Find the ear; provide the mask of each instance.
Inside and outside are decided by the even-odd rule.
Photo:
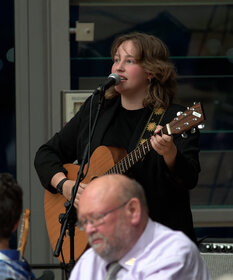
[[[127,214],[129,218],[130,222],[132,225],[136,225],[140,222],[142,213],[141,206],[139,201],[138,198],[133,198],[128,202],[127,207]]]
[[[12,233],[15,232],[19,225],[20,219],[18,221],[14,226],[12,230]]]
[[[149,73],[147,73],[147,77],[149,81],[150,80],[154,78],[153,74]]]

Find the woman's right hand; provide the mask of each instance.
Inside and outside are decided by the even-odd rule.
[[[72,190],[75,184],[75,181],[71,180],[68,180],[64,182],[63,187],[63,194],[67,200],[71,200],[72,196]],[[86,184],[80,183],[78,189],[74,202],[74,206],[77,208],[78,208],[79,200],[80,196],[84,190],[86,186]]]

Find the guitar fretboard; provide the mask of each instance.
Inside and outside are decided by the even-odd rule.
[[[148,139],[143,143],[138,145],[133,151],[128,154],[123,158],[116,164],[110,169],[106,172],[103,174],[124,174],[132,167],[144,157],[147,153],[151,151],[152,147],[150,141],[150,139]],[[161,135],[166,133],[167,135],[167,131],[166,127],[163,127],[159,133]]]

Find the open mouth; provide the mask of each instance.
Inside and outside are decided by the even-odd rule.
[[[125,77],[120,76],[120,80],[122,81],[127,80]]]

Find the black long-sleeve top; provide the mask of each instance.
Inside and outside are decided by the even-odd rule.
[[[192,216],[190,207],[189,190],[196,186],[200,169],[198,156],[199,152],[199,130],[194,135],[187,131],[188,137],[183,139],[180,135],[175,135],[173,139],[177,149],[177,153],[174,171],[170,172],[164,161],[163,157],[157,154],[153,149],[137,164],[131,169],[130,176],[134,178],[141,183],[145,191],[149,210],[149,214],[152,219],[176,230],[180,230],[187,234],[192,240],[196,241],[195,235],[193,227]],[[53,176],[58,172],[68,173],[63,166],[66,163],[71,163],[77,160],[80,164],[88,139],[88,130],[90,102],[90,97],[83,105],[77,114],[57,133],[45,144],[40,147],[37,152],[35,158],[35,167],[42,184],[45,188],[51,192],[56,193],[56,189],[51,186],[50,182]],[[99,146],[103,145],[105,133],[118,113],[121,105],[120,96],[110,100],[105,100],[100,113],[92,140],[91,147],[91,153]],[[150,109],[146,108],[136,126],[129,143],[127,150],[128,153],[135,148],[151,113]],[[183,106],[174,104],[167,109],[161,122],[162,126],[170,122],[175,117],[177,112],[186,110]],[[99,97],[95,96],[93,101],[92,114],[92,122],[93,122],[99,101]],[[113,140],[119,135],[111,135],[107,138],[111,146],[111,136]]]

